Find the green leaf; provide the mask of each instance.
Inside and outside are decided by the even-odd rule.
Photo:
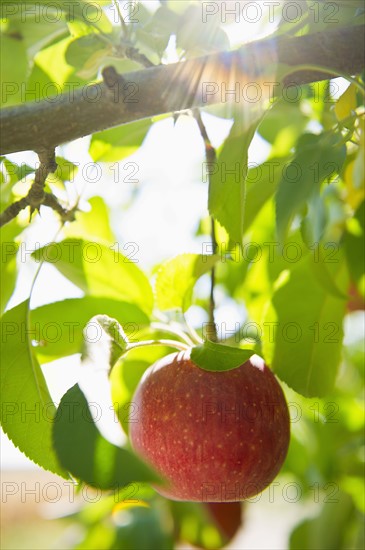
[[[293,139],[297,139],[304,130],[308,122],[308,116],[305,115],[299,107],[297,103],[292,103],[282,100],[276,102],[269,110],[264,118],[260,123],[258,130],[259,134],[267,141],[272,144],[276,143],[280,139],[284,139],[289,142],[289,146]]]
[[[282,158],[272,158],[252,169],[248,172],[247,181],[247,190],[245,204],[243,223],[243,232],[245,233],[250,227],[265,204],[273,195],[277,187],[282,171],[283,167],[288,161],[288,157]]]
[[[36,261],[44,260],[51,263],[67,278],[86,293],[96,296],[104,296],[126,301],[137,305],[149,315],[152,311],[153,299],[152,289],[146,276],[131,260],[117,251],[96,242],[79,239],[66,239],[58,243],[52,243],[35,251],[32,255]]]
[[[54,421],[55,407],[50,395],[42,372],[39,365],[34,356],[29,339],[28,312],[29,302],[25,301],[4,314],[1,323],[1,340],[2,344],[1,355],[1,424],[4,431],[16,446],[30,459],[45,469],[66,477],[65,473],[59,464],[52,448],[52,425]]]
[[[187,51],[190,54],[197,55],[221,50],[223,51],[229,49],[229,40],[226,34],[219,26],[220,21],[218,17],[210,17],[210,19],[204,22],[202,18],[201,8],[196,5],[190,5],[183,14],[179,17],[178,26],[176,33],[176,41],[177,47]]]
[[[115,243],[116,240],[110,225],[109,213],[108,208],[103,199],[99,196],[95,196],[88,200],[91,208],[88,212],[78,211],[74,223],[64,226],[64,232],[67,237],[76,237],[90,240],[92,238],[105,241],[111,243]]]
[[[350,84],[350,85],[340,97],[335,104],[334,109],[337,119],[341,121],[350,117],[353,113],[357,106],[357,90],[354,84]]]
[[[67,34],[67,29],[60,12],[54,4],[50,6],[48,0],[43,3],[48,5],[45,10],[37,0],[32,1],[28,0],[18,5],[16,10],[14,2],[7,2],[5,1],[0,3],[1,15],[6,21],[6,30],[7,34],[22,41],[27,49],[30,60],[32,60],[39,50],[43,48],[50,43],[60,38],[64,38]],[[50,23],[50,18],[53,18],[51,26]]]
[[[1,38],[1,63],[2,91],[2,104],[8,106],[21,102],[23,94],[22,90],[26,81],[27,75],[28,62],[26,49],[22,37],[12,37],[2,33]]]
[[[89,361],[98,363],[98,368],[100,368],[100,359],[109,372],[116,362],[127,349],[128,339],[120,324],[116,320],[105,315],[95,315],[87,324],[84,331],[84,349],[82,357],[82,362]],[[88,339],[88,330],[91,326],[95,330],[96,325],[98,338]],[[93,360],[97,355],[98,361]]]
[[[4,165],[6,169],[7,175],[12,186],[13,185],[20,180],[21,180],[27,176],[35,171],[32,167],[24,163],[18,164],[14,163],[7,158],[3,156],[1,160]]]
[[[13,188],[16,183],[24,178],[35,170],[26,164],[22,163],[18,165],[12,162],[6,157],[1,157],[1,166],[2,170],[0,172],[1,176],[1,187],[0,200],[1,210],[5,210],[10,204],[14,202],[14,195]]]
[[[218,527],[217,523],[209,512],[207,504],[192,502],[186,502],[170,501],[170,505],[174,518],[175,528],[179,534],[179,540],[185,541],[194,547],[212,549],[223,549],[228,542],[226,533]]]
[[[177,15],[171,10],[165,6],[160,6],[153,15],[146,25],[136,30],[136,34],[139,41],[144,45],[150,48],[161,57],[168,44],[171,35],[176,33],[176,31],[179,19]]]
[[[184,254],[176,257],[162,264],[157,274],[155,286],[157,306],[162,310],[175,309],[181,309],[185,312],[191,305],[193,287],[198,279],[212,268],[220,257],[215,255]]]
[[[263,352],[266,360],[281,379],[297,392],[308,397],[325,395],[332,391],[340,361],[343,332],[342,324],[346,308],[346,300],[341,300],[326,292],[319,284],[315,276],[311,265],[313,258],[308,256],[290,271],[283,272],[274,293],[263,324]],[[339,288],[345,293],[348,282],[344,262],[336,264],[328,264],[333,268]]]
[[[164,506],[142,506],[141,502],[128,510],[128,524],[117,530],[114,549],[120,549],[147,550],[145,549],[173,550],[176,546],[174,540],[174,533],[171,527],[170,518]],[[89,548],[96,547],[91,545]]]
[[[365,269],[364,262],[365,238],[365,201],[363,201],[356,211],[353,219],[349,221],[349,227],[346,232],[344,238],[344,246],[351,276],[355,282],[360,282],[361,278],[363,278]]]
[[[65,53],[65,58],[68,64],[78,69],[89,70],[91,73],[83,76],[90,78],[96,75],[103,59],[112,53],[112,46],[106,45],[104,41],[100,38],[100,35],[94,33],[81,36],[70,42]]]
[[[83,329],[91,317],[101,313],[117,319],[123,326],[124,330],[131,339],[135,340],[139,330],[150,322],[148,317],[137,305],[105,297],[86,296],[82,298],[68,299],[38,307],[30,312],[31,328],[36,333],[38,346],[34,349],[44,362],[61,357],[81,352],[83,341]]]
[[[349,546],[348,535],[351,533],[354,537],[354,507],[351,497],[345,493],[336,491],[336,497],[331,499],[326,498],[321,513],[313,519],[308,519],[298,525],[291,534],[290,539],[290,550],[305,550],[309,548],[314,548],[317,550],[326,550],[330,548],[344,549],[351,548],[357,548],[351,543]],[[361,529],[360,525],[361,521],[359,521],[359,528]]]
[[[103,34],[107,35],[113,32],[113,25],[102,8],[110,3],[110,0],[98,0],[89,2],[89,1],[82,0],[83,3],[75,3],[70,10],[66,4],[64,6],[66,17],[67,25],[72,36],[83,36],[100,31]],[[71,10],[75,7],[74,11]]]
[[[317,246],[318,258],[313,262],[311,264],[312,269],[317,281],[322,287],[325,292],[327,292],[333,296],[343,300],[348,300],[348,296],[346,292],[342,292],[336,283],[335,278],[327,267],[327,258],[328,254],[323,250],[330,250],[330,257],[336,249],[331,246],[335,243],[328,243],[326,244]],[[338,253],[337,258],[333,258],[333,262],[337,263],[343,260],[342,255],[340,257],[340,249],[338,249],[339,255]]]
[[[310,197],[319,193],[321,184],[325,179],[340,171],[346,157],[346,149],[344,145],[338,145],[336,136],[305,134],[297,142],[297,152],[292,162],[284,170],[276,195],[276,210],[278,238],[284,242],[290,224],[294,216]]]
[[[75,84],[75,80],[74,73],[75,69],[67,63],[65,56],[68,46],[72,41],[72,37],[68,37],[40,50],[35,59],[37,65],[49,78],[53,85],[51,91],[47,89],[48,96],[55,95],[59,95],[60,91],[67,90],[70,94],[68,86],[71,80],[73,85]]]
[[[109,550],[173,550],[175,546],[171,520],[167,504],[160,501],[161,506],[151,500],[151,489],[146,491],[146,485],[130,484],[125,490],[121,489],[113,495],[106,496],[97,502],[87,503],[80,511],[76,518],[77,524],[83,527],[82,532],[84,539],[78,539],[78,543],[73,550],[88,550],[92,549]],[[112,521],[112,517],[116,519],[116,522]]]
[[[141,145],[152,124],[149,119],[146,119],[123,125],[93,134],[90,145],[89,152],[94,161],[98,161],[111,162],[123,159],[136,152]]]
[[[49,101],[49,97],[57,95],[61,89],[54,86],[53,82],[45,70],[39,66],[35,61],[32,68],[27,83],[27,88],[33,92],[26,97],[27,101],[39,101],[46,97]]]
[[[313,246],[313,243],[318,243],[323,238],[328,220],[328,213],[326,210],[326,197],[324,192],[322,195],[314,193],[308,198],[307,205],[307,215],[302,219],[301,228],[303,239],[307,244],[309,246]]]
[[[57,410],[53,431],[53,443],[61,464],[76,478],[88,484],[105,490],[118,488],[134,481],[157,481],[157,476],[134,455],[128,450],[115,446],[102,437],[95,424],[91,415],[86,398],[77,384],[64,395]]]
[[[248,148],[253,138],[258,122],[257,117],[242,134],[241,120],[235,122],[228,137],[224,143],[222,150],[212,171],[210,177],[209,193],[208,204],[209,212],[227,231],[231,240],[235,243],[242,244],[244,221],[245,197],[245,187],[248,157]]]
[[[99,4],[105,4],[105,2],[84,0],[79,0],[76,2],[64,2],[64,0],[54,0],[51,2],[48,0],[28,0],[22,4],[21,10],[15,12],[15,18],[22,16],[22,24],[26,20],[34,18],[37,24],[47,24],[49,28],[56,24],[61,20],[60,13],[62,11],[66,20],[73,21],[82,21],[88,26],[93,29],[97,28],[105,32],[110,32],[112,28],[111,23]],[[4,15],[8,14],[8,10],[4,10]],[[10,4],[13,2],[3,2],[3,4]]]
[[[254,353],[252,349],[245,349],[235,348],[222,344],[214,343],[216,342],[207,341],[200,345],[193,347],[191,351],[191,359],[196,365],[205,370],[210,371],[225,371],[237,368],[247,361]]]
[[[68,4],[61,0],[57,0],[65,10],[67,20],[72,22],[76,19],[80,20],[95,31],[95,27],[102,32],[107,34],[112,31],[112,24],[102,8],[106,3],[99,0],[98,2],[86,0],[82,0],[78,2],[73,3],[71,11]],[[43,0],[47,3],[48,3],[48,0]]]
[[[57,167],[56,172],[49,174],[46,179],[47,191],[52,191],[54,186],[59,188],[65,191],[65,182],[73,182],[78,170],[77,165],[68,160],[61,157],[56,157]]]
[[[58,178],[64,182],[67,181],[73,182],[76,175],[78,171],[78,165],[62,157],[57,156],[56,159],[57,165],[57,169],[55,174]]]
[[[0,279],[1,283],[0,306],[0,317],[3,312],[9,300],[13,293],[15,287],[17,275],[17,267],[16,258],[18,250],[18,244],[13,240],[23,229],[14,222],[0,229]]]

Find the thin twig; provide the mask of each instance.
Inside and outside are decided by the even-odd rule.
[[[125,55],[126,57],[139,63],[146,68],[154,67],[156,65],[150,61],[147,57],[136,48],[134,47],[127,47],[125,51]]]
[[[205,150],[205,155],[207,164],[210,165],[216,161],[216,153],[215,149],[212,145],[207,132],[199,110],[195,108],[193,112],[194,117],[197,122],[200,132],[204,142]],[[216,341],[218,340],[217,329],[214,318],[215,304],[214,294],[215,280],[215,267],[213,266],[211,270],[211,282],[209,306],[209,323],[207,329],[207,336],[209,340]],[[216,254],[218,246],[217,244],[214,218],[211,216],[211,231],[212,253]],[[209,186],[211,182],[211,171],[210,170],[208,176]]]
[[[215,266],[213,266],[211,270],[211,286],[210,290],[209,313],[209,322],[211,327],[211,331],[210,338],[214,341],[218,341],[217,329],[214,316],[215,306],[214,292],[215,284]],[[215,230],[215,221],[213,217],[211,217],[211,237],[213,253],[214,255],[217,251],[217,244]]]
[[[141,65],[146,68],[156,67],[156,65],[148,59],[146,55],[140,52],[139,49],[131,45],[122,44],[122,45],[113,47],[116,55],[122,58],[126,58],[135,61]]]
[[[32,215],[34,211],[39,209],[44,200],[45,193],[44,189],[46,180],[49,173],[54,173],[57,169],[57,164],[55,158],[55,150],[50,151],[46,150],[38,153],[40,164],[35,173],[35,178],[26,198],[30,207],[30,215]]]
[[[128,29],[120,9],[118,2],[118,0],[113,0],[113,3],[115,7],[120,20],[121,26],[123,30],[124,36],[127,37],[128,33]]]
[[[45,193],[44,202],[43,200],[43,205],[51,208],[59,214],[63,222],[71,221],[75,221],[75,215],[77,207],[72,207],[74,208],[68,209],[64,208],[59,202],[56,196],[50,193]]]

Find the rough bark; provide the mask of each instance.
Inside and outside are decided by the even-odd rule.
[[[226,52],[192,59],[179,63],[148,68],[123,75],[112,87],[107,81],[65,93],[54,98],[3,109],[0,117],[1,155],[26,150],[41,151],[114,126],[157,115],[220,102],[231,97],[223,93],[233,88],[253,83],[265,89],[278,82],[277,70],[278,64],[292,67],[293,72],[281,81],[281,86],[298,85],[330,78],[340,72],[351,75],[361,72],[364,66],[364,24],[295,38],[283,37],[252,42],[233,52]],[[329,68],[329,73],[316,70],[294,70],[307,63]],[[239,99],[244,102],[243,96]]]

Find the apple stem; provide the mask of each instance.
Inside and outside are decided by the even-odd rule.
[[[184,351],[188,350],[191,346],[184,343],[176,340],[164,339],[159,339],[157,340],[147,340],[134,343],[131,343],[127,345],[126,351],[137,348],[147,346],[156,346],[158,345],[172,347]]]
[[[218,340],[217,328],[215,322],[214,314],[215,308],[214,288],[215,286],[215,267],[213,266],[211,270],[211,287],[210,291],[209,312],[209,337],[212,341],[217,342]],[[216,238],[216,232],[215,221],[213,217],[211,217],[211,238],[212,242],[213,254],[217,253],[218,246]]]
[[[204,142],[206,162],[208,166],[216,163],[216,151],[211,142],[204,123],[199,109],[194,109],[193,114],[199,128],[200,134]],[[211,287],[209,305],[209,323],[207,326],[207,335],[208,339],[217,342],[218,340],[217,328],[215,322],[214,316],[215,304],[214,296],[215,278],[215,267],[213,266],[211,270]],[[215,221],[212,215],[211,220],[211,235],[212,253],[213,255],[217,253],[218,247],[216,235]],[[208,172],[209,187],[211,187],[211,171]]]
[[[193,346],[195,344],[194,343],[187,334],[178,328],[174,326],[163,324],[165,323],[163,323],[156,322],[151,324],[151,328],[157,330],[172,334],[180,338],[189,346]]]
[[[189,323],[186,318],[184,313],[183,317],[188,332],[192,339],[195,344],[202,344],[203,342],[202,338],[199,335],[195,330]]]

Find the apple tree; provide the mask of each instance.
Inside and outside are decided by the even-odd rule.
[[[97,495],[93,502],[84,502],[66,521],[79,524],[82,536],[68,545],[74,548],[174,548],[183,543],[205,548],[220,548],[250,527],[249,510],[260,505],[261,494],[267,494],[273,514],[279,498],[296,511],[296,523],[287,527],[287,548],[363,548],[364,351],[361,341],[365,293],[364,262],[364,5],[362,1],[242,2],[79,0],[28,0],[24,2],[1,1],[2,86],[1,135],[1,427],[9,439],[31,461],[82,492],[86,486]]]

